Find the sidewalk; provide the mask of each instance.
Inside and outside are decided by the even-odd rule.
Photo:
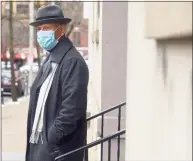
[[[7,104],[9,105],[4,105],[4,107],[2,107],[2,152],[22,152],[25,150],[26,136],[26,125],[29,97],[25,97],[17,103]]]
[[[26,141],[26,125],[29,97],[24,97],[21,99],[16,103],[11,103],[5,104],[2,108],[2,119],[1,117],[2,123],[2,161],[20,161],[24,160]]]
[[[29,99],[29,97],[24,97],[18,102],[20,103],[14,103],[2,106],[2,161],[24,161],[24,155],[26,144],[26,124]],[[92,89],[91,84],[92,83],[89,83],[88,94],[88,111],[92,113],[92,115],[96,113],[97,109],[96,102],[94,98]],[[88,130],[88,142],[92,142],[92,141],[96,140],[96,129],[96,120],[95,122],[91,122],[90,127]],[[94,154],[96,154],[96,148],[93,148],[89,150],[89,160],[95,161],[96,157]]]

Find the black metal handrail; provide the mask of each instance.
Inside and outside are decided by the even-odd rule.
[[[87,117],[87,121],[89,121],[100,116],[102,117],[101,124],[101,133],[100,137],[103,138],[104,136],[104,116],[105,114],[115,110],[118,109],[118,131],[122,130],[121,129],[121,107],[122,107],[126,105],[126,102],[125,102],[123,103],[122,103],[113,107],[103,111],[99,113],[88,118]],[[117,143],[118,141],[117,156],[117,161],[119,161],[120,155],[120,136],[118,136]],[[101,155],[100,161],[103,161],[103,143],[101,143],[101,152],[100,157]],[[85,154],[85,161],[88,161],[88,152],[86,149]]]
[[[78,152],[88,150],[88,149],[100,144],[104,143],[104,142],[108,141],[108,161],[111,161],[111,140],[114,138],[119,137],[120,139],[120,136],[126,133],[126,130],[124,129],[122,130],[121,130],[115,133],[108,136],[102,138],[86,145],[82,147],[69,152],[61,155],[55,158],[55,161],[58,161],[59,159],[63,159],[68,156]]]
[[[118,109],[118,131],[117,129],[118,133],[121,129],[121,108],[126,105],[126,102],[122,103],[113,107],[103,111],[99,113],[87,118],[87,121],[90,121],[98,117],[102,117],[101,124],[101,134],[100,136],[103,140],[104,136],[104,116],[105,114],[115,110]],[[117,141],[118,145],[117,152],[117,161],[121,160],[120,159],[120,135],[117,135],[118,137]],[[87,161],[88,161],[88,148],[85,148],[85,153],[84,160]],[[99,143],[101,144],[101,156],[100,161],[103,161],[103,142]],[[85,145],[87,146],[87,138],[85,141]],[[71,154],[74,152],[72,150],[72,153],[70,152],[65,154]],[[94,143],[97,141],[93,142]],[[116,136],[116,132],[115,134]],[[114,136],[114,134],[112,135]],[[89,143],[88,145],[90,145]]]
[[[87,118],[87,121],[89,121],[93,119],[103,115],[107,113],[122,107],[122,106],[126,105],[126,102],[125,102],[123,103],[122,103],[113,107],[103,111],[97,114]]]

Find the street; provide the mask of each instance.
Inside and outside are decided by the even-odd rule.
[[[5,96],[3,96],[4,102],[5,105],[6,103],[11,101],[12,100],[11,96],[7,95]]]
[[[12,101],[11,94],[9,93],[5,93],[3,96],[3,103],[1,101],[1,104],[4,104],[4,105]],[[2,97],[2,96],[1,95],[1,97]]]
[[[28,107],[29,97],[23,97],[17,102],[19,103],[5,103],[4,107],[2,109],[2,157],[2,161],[24,161],[26,140],[25,136],[26,132],[26,120]],[[7,100],[11,98],[12,97],[6,97]]]

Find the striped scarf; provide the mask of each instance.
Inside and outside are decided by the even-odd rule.
[[[49,92],[49,91],[51,87],[56,70],[58,66],[58,64],[51,62],[52,69],[48,76],[42,85],[40,89],[39,97],[38,98],[37,105],[36,109],[35,116],[33,124],[32,131],[30,138],[30,143],[34,144],[38,144],[40,136],[43,145],[42,133],[43,129],[43,120],[45,105]]]

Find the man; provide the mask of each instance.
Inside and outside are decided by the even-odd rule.
[[[40,8],[37,12],[36,21],[29,24],[38,28],[37,39],[41,47],[47,50],[48,54],[33,83],[31,89],[27,125],[27,138],[26,161],[53,161],[58,156],[85,145],[86,133],[87,129],[86,124],[87,89],[88,83],[88,69],[84,60],[70,41],[65,35],[66,29],[66,25],[72,20],[68,18],[65,18],[62,11],[58,6],[52,5]],[[61,160],[63,161],[83,161],[84,152],[80,152]]]

